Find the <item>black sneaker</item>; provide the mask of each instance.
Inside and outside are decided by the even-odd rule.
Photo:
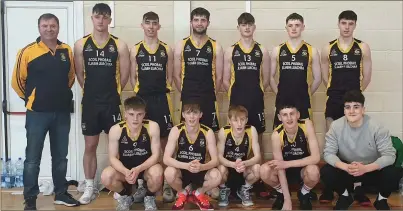
[[[373,204],[376,209],[379,210],[390,210],[390,208],[387,202],[387,199],[378,200],[378,196],[377,198]]]
[[[370,206],[371,204],[371,203],[370,199],[366,196],[363,188],[359,186],[360,187],[356,187],[354,191],[354,200],[358,202],[361,206]]]
[[[61,194],[55,195],[55,199],[54,204],[63,205],[70,207],[77,206],[81,205],[80,204],[80,202],[73,198],[72,195],[67,192]]]
[[[350,192],[348,196],[340,195],[339,196],[339,197],[334,208],[332,209],[337,210],[348,210],[348,209],[352,204],[354,201],[354,200],[351,194],[350,195]]]
[[[277,192],[277,196],[275,201],[272,206],[272,210],[281,210],[283,206],[284,202],[284,195],[281,193]]]
[[[25,203],[24,210],[37,210],[36,205],[36,197],[31,197],[33,198],[29,198],[25,199],[24,205]]]
[[[334,194],[333,191],[327,188],[325,188],[322,193],[320,197],[319,198],[319,202],[322,203],[328,203],[332,202],[334,198]]]
[[[308,193],[304,195],[303,195],[300,190],[298,193],[298,198],[300,202],[300,209],[303,210],[312,210],[311,197],[310,193]]]
[[[317,201],[318,200],[318,196],[317,196],[316,192],[315,192],[311,190],[309,194],[310,195],[310,199],[313,201]]]

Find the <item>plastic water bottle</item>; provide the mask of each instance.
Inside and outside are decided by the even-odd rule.
[[[403,197],[403,176],[400,180],[399,185],[399,192]]]
[[[7,173],[6,168],[6,164],[5,159],[4,161],[2,157],[0,160],[1,178],[1,188],[6,188],[5,178]]]
[[[11,159],[9,158],[8,158],[6,163],[6,167],[7,173],[5,178],[6,188],[13,188],[15,183],[15,177],[14,170]]]
[[[18,158],[18,161],[16,162],[14,166],[15,168],[15,187],[23,187],[23,176],[24,164],[22,160],[22,158]]]

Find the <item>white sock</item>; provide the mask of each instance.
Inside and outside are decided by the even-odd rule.
[[[357,187],[361,186],[362,183],[360,182],[356,182],[358,183],[354,183],[354,191],[356,188]]]
[[[388,199],[384,197],[379,193],[378,196],[378,201],[384,199]]]
[[[226,188],[226,185],[224,184],[219,185],[220,188]]]
[[[199,189],[198,188],[195,192],[195,195],[196,197],[200,195]]]
[[[282,193],[283,193],[281,187],[280,183],[279,185],[278,185],[274,187],[273,187],[277,192]]]
[[[250,187],[252,185],[250,184],[246,181],[245,180],[245,185],[243,186],[248,187]]]
[[[342,195],[345,196],[349,196],[347,189],[346,189]]]
[[[304,184],[301,189],[302,196],[303,195],[304,195],[308,193],[309,193],[312,188],[309,187]]]
[[[94,187],[94,179],[85,179],[86,185],[86,187]]]

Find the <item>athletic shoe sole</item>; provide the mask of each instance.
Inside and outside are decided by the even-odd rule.
[[[60,205],[64,205],[68,207],[80,206],[78,205],[80,204],[69,204],[65,202],[61,201],[54,201],[54,204]]]

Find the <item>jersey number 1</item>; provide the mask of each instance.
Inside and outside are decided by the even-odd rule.
[[[117,119],[120,123],[121,119],[122,121],[121,114],[118,114],[117,117],[114,115],[112,115],[114,123],[115,122],[118,122],[116,121]]]
[[[156,56],[155,55],[153,56],[149,56],[149,61],[152,62],[156,62]]]
[[[99,55],[103,57],[104,57],[104,51],[102,50],[101,49],[100,54],[98,50],[96,50],[97,57],[99,57]]]

